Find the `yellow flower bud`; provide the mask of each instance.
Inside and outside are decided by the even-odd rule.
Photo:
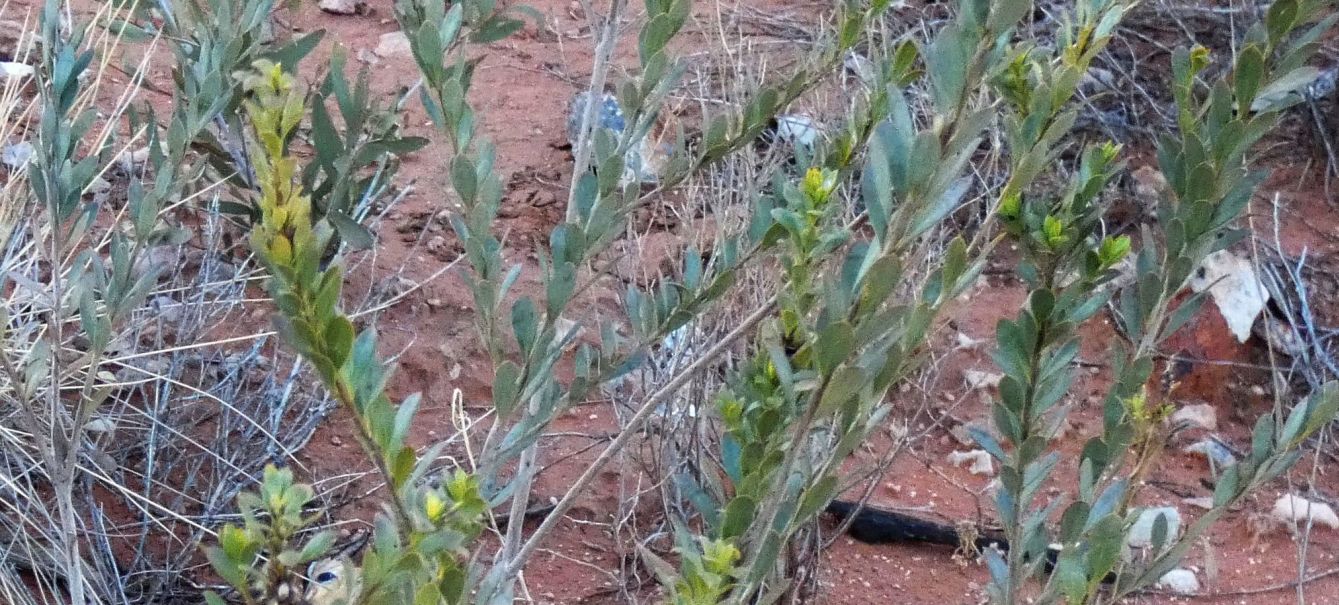
[[[802,191],[817,207],[825,203],[836,186],[837,175],[835,171],[813,167],[808,170],[802,183]]]
[[[435,523],[441,520],[446,511],[447,503],[434,491],[427,494],[425,498],[424,507],[426,515],[431,521]]]

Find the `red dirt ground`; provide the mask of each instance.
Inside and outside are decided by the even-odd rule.
[[[542,0],[528,3],[553,20],[558,35],[528,33],[489,46],[472,92],[486,134],[498,146],[498,168],[508,191],[498,229],[510,233],[509,259],[527,264],[519,291],[530,293],[536,287],[530,248],[560,217],[572,157],[562,147],[567,101],[577,89],[550,68],[580,81],[589,72],[591,41],[583,19],[574,18],[569,0]],[[414,435],[424,442],[453,431],[447,411],[454,390],[459,389],[466,403],[487,401],[489,369],[470,324],[468,291],[450,271],[382,316],[380,324],[384,352],[402,351],[394,395],[423,392],[426,402]],[[824,601],[835,603],[973,604],[983,602],[986,573],[981,563],[955,564],[949,550],[916,545],[872,546],[841,537],[827,555]],[[1266,510],[1283,485],[1259,495],[1258,502],[1228,516],[1210,539],[1219,574],[1210,589],[1224,596],[1197,596],[1194,601],[1246,604],[1297,602],[1292,589],[1233,595],[1285,583],[1297,576],[1297,550],[1286,532],[1278,531],[1255,543],[1243,522],[1252,509]],[[578,522],[567,522],[526,571],[529,594],[539,603],[618,603],[605,570],[618,568],[607,532]],[[981,492],[988,480],[942,462],[954,446],[933,436],[899,459],[872,498],[879,505],[929,509],[946,519],[971,519],[990,503],[966,491]],[[1248,420],[1270,405],[1249,395],[1247,387],[1264,379],[1206,364],[1198,367],[1179,390],[1219,405],[1225,436],[1240,444],[1249,432]],[[1014,279],[990,278],[951,315],[960,331],[988,342],[999,315],[1019,307],[1024,292]],[[353,54],[376,47],[378,35],[397,29],[386,8],[359,17],[326,15],[309,3],[290,20],[308,30],[322,28]],[[404,221],[445,208],[442,163],[447,151],[434,143],[406,162],[403,175],[417,179],[417,189],[395,213]],[[1260,192],[1263,204],[1278,190],[1286,207],[1320,211],[1331,228],[1309,220],[1316,232],[1287,238],[1294,245],[1310,244],[1314,253],[1335,252],[1335,215],[1325,205],[1314,183],[1305,183],[1300,194],[1278,177]],[[341,473],[363,465],[362,456],[347,438],[337,447],[331,441],[348,433],[347,421],[337,417],[322,427],[302,456],[315,476]],[[1096,368],[1074,387],[1076,430],[1062,446],[1067,456],[1054,483],[1072,485],[1074,455],[1084,439],[1100,426],[1100,411],[1086,401],[1106,388],[1106,369]],[[383,227],[376,266],[385,273],[405,267],[408,279],[427,280],[446,260],[404,242],[393,224]],[[1209,313],[1174,345],[1207,359],[1246,360],[1252,353],[1226,338],[1219,318]],[[1155,479],[1194,496],[1208,493],[1196,484],[1206,473],[1204,460],[1173,451]],[[983,350],[951,353],[945,360],[941,391],[930,396],[955,399],[967,389],[955,380],[962,368],[992,369],[988,356]],[[579,520],[606,519],[617,510],[617,475],[609,472],[573,513]],[[557,497],[594,455],[591,451],[556,464],[539,478],[536,495]],[[594,404],[560,419],[552,430],[595,433],[614,429],[611,410]],[[373,70],[373,89],[386,92],[412,83],[415,71],[409,58],[384,58]],[[1339,536],[1321,528],[1312,539],[1307,573],[1339,566]],[[1307,604],[1339,603],[1339,577],[1307,585]],[[1084,360],[1100,361],[1111,334],[1107,326],[1095,326],[1082,354]],[[1141,498],[1144,504],[1175,504],[1190,518],[1195,510],[1164,489],[1147,487]],[[542,453],[545,460],[556,460],[588,445],[588,439],[560,439]],[[617,312],[613,291],[595,293],[588,313]],[[960,418],[986,418],[986,406],[974,397],[954,412]],[[432,135],[420,107],[410,106],[410,134]],[[797,2],[762,0],[747,3],[764,10],[797,9]],[[365,518],[374,508],[356,503],[338,514]],[[1204,570],[1204,549],[1197,547],[1184,564]],[[1146,603],[1179,602],[1179,598],[1149,594],[1131,600]],[[1339,482],[1332,474],[1320,481],[1336,494]]]
[[[517,290],[538,293],[532,248],[560,218],[572,159],[563,149],[566,106],[576,87],[558,74],[580,81],[589,73],[592,43],[584,21],[573,16],[569,0],[532,0],[529,4],[551,19],[556,33],[532,31],[490,46],[475,79],[473,98],[485,134],[497,145],[498,169],[508,190],[498,229],[508,233],[507,259],[527,266]],[[488,402],[490,368],[473,332],[470,295],[456,271],[447,271],[381,315],[378,321],[383,354],[399,353],[393,398],[422,391],[425,401],[413,434],[419,445],[453,432],[449,405],[457,390],[467,406]],[[985,567],[978,562],[956,563],[950,550],[920,545],[872,546],[839,537],[826,556],[824,603],[974,604],[984,602]],[[620,603],[607,571],[619,569],[610,534],[582,520],[607,520],[618,506],[618,475],[610,470],[581,502],[524,574],[530,595],[536,603]],[[1250,536],[1246,521],[1253,512],[1267,509],[1286,486],[1279,482],[1260,493],[1256,501],[1228,515],[1209,540],[1219,574],[1207,589],[1217,594],[1184,599],[1148,593],[1130,600],[1139,603],[1205,602],[1249,605],[1298,602],[1292,587],[1248,594],[1296,579],[1298,550],[1286,531],[1278,530],[1257,541]],[[379,279],[403,268],[405,278],[426,281],[456,256],[454,250],[430,251],[416,241],[415,221],[449,207],[444,180],[445,146],[434,143],[405,161],[401,180],[414,179],[416,188],[381,226],[374,270],[351,277],[350,292],[365,292],[369,273]],[[945,430],[937,430],[898,460],[873,493],[874,504],[928,510],[948,520],[972,519],[991,506],[981,494],[989,480],[943,462],[957,446]],[[966,400],[953,413],[964,420],[987,418],[986,405],[959,380],[963,369],[993,370],[987,353],[997,319],[1018,309],[1024,290],[1013,278],[988,277],[950,315],[958,330],[986,343],[974,350],[952,351],[952,330],[944,331],[941,381],[926,395],[931,401]],[[1289,247],[1309,246],[1316,257],[1339,252],[1334,235],[1339,216],[1326,204],[1316,179],[1276,177],[1262,190],[1255,211],[1260,221],[1270,218],[1266,205],[1277,190],[1288,217],[1285,232]],[[1249,420],[1270,405],[1249,388],[1266,382],[1258,373],[1205,364],[1197,368],[1178,391],[1185,401],[1205,400],[1218,406],[1222,435],[1239,444],[1248,438]],[[1067,455],[1052,484],[1072,485],[1075,455],[1084,439],[1100,428],[1100,409],[1089,398],[1104,392],[1108,374],[1102,360],[1112,329],[1101,320],[1090,328],[1081,359],[1093,363],[1092,372],[1082,371],[1073,391],[1075,428],[1060,446]],[[334,42],[345,46],[352,57],[369,57],[381,34],[397,30],[386,0],[379,0],[370,16],[336,16],[319,12],[314,1],[304,1],[295,13],[282,12],[285,22],[304,31],[324,28],[329,32],[315,62]],[[322,426],[299,458],[313,480],[351,472],[367,465],[350,436],[349,420],[337,414]],[[1176,504],[1191,519],[1196,509],[1181,502],[1183,495],[1209,495],[1198,481],[1208,473],[1203,459],[1173,450],[1141,496],[1142,504]],[[1173,347],[1211,360],[1250,361],[1260,353],[1230,340],[1220,318],[1209,312],[1176,341]],[[558,419],[553,431],[600,434],[616,427],[608,404],[592,404]],[[591,450],[556,463],[539,477],[535,493],[545,498],[560,495],[595,453]],[[385,57],[372,70],[372,89],[387,94],[413,83],[417,75],[409,57]],[[1314,532],[1305,568],[1311,573],[1339,567],[1339,531],[1320,528]],[[1339,575],[1306,585],[1306,604],[1339,604]],[[613,288],[593,292],[577,319],[618,312]],[[543,450],[541,466],[588,446],[588,438],[559,438]],[[828,3],[755,0],[740,3],[766,10],[812,9]],[[433,136],[421,107],[411,103],[406,122],[412,135]],[[335,513],[342,519],[368,519],[378,508],[366,501],[352,503]],[[1205,573],[1205,549],[1197,545],[1185,563]],[[1339,480],[1333,471],[1317,480],[1330,495],[1339,495]],[[350,488],[356,492],[372,487],[367,483]]]

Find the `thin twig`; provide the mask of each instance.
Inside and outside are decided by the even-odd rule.
[[[729,350],[734,341],[750,333],[757,324],[770,315],[778,299],[774,295],[700,357],[675,378],[648,398],[633,417],[628,421],[628,425],[601,453],[587,468],[555,506],[555,510],[546,518],[511,560],[506,563],[504,576],[513,576],[523,568],[525,563],[574,503],[577,497],[594,479],[602,468],[638,434],[638,429],[653,412],[698,372],[707,367],[717,358]]]

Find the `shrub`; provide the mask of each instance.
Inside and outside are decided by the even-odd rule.
[[[584,268],[611,240],[644,193],[622,177],[625,153],[646,130],[681,73],[667,46],[687,18],[686,1],[650,1],[638,48],[643,72],[617,87],[630,125],[616,141],[605,129],[580,129],[567,220],[554,229],[543,267],[546,300],[507,297],[519,267],[504,270],[500,243],[490,231],[501,198],[490,145],[476,134],[473,111],[466,102],[474,63],[464,58],[462,40],[492,41],[521,26],[485,1],[451,5],[400,0],[395,11],[424,76],[422,101],[456,153],[448,162],[450,181],[462,205],[452,224],[470,262],[479,333],[494,360],[496,427],[487,436],[472,476],[458,470],[449,495],[420,484],[434,455],[419,457],[403,442],[417,399],[394,407],[378,392],[384,380],[368,333],[355,340],[351,324],[337,311],[339,268],[319,270],[316,253],[330,235],[323,221],[311,228],[310,203],[293,184],[294,168],[281,145],[302,114],[279,65],[264,66],[250,114],[263,145],[257,170],[265,195],[252,241],[269,265],[283,331],[360,423],[359,439],[394,491],[371,558],[401,571],[400,584],[373,574],[363,593],[444,601],[510,602],[516,573],[591,477],[681,382],[677,378],[651,396],[528,540],[520,534],[542,428],[592,388],[625,374],[653,344],[679,329],[726,290],[739,266],[759,258],[774,259],[783,276],[775,296],[739,328],[753,337],[754,352],[716,400],[722,428],[719,478],[686,487],[702,521],[701,530],[677,527],[678,567],[641,548],[676,603],[741,603],[806,598],[801,566],[787,559],[796,538],[842,490],[840,463],[878,427],[888,411],[885,395],[916,368],[939,310],[975,280],[994,241],[955,239],[915,288],[900,287],[904,257],[957,208],[974,184],[963,176],[991,122],[1000,123],[1010,172],[986,206],[1025,252],[1020,273],[1033,291],[1020,319],[1000,323],[998,361],[1006,374],[994,415],[1003,443],[982,432],[976,438],[1004,467],[997,503],[1010,545],[1007,558],[987,550],[994,599],[1013,603],[1028,578],[1049,578],[1043,598],[1073,601],[1113,599],[1156,581],[1227,505],[1286,468],[1302,440],[1335,413],[1330,389],[1295,410],[1282,429],[1262,418],[1252,459],[1223,475],[1212,510],[1188,534],[1138,570],[1117,566],[1134,488],[1157,455],[1160,402],[1143,392],[1152,346],[1183,323],[1196,303],[1168,308],[1200,259],[1233,241],[1224,235],[1257,181],[1243,172],[1243,155],[1279,107],[1252,105],[1257,90],[1270,88],[1268,75],[1299,68],[1305,44],[1273,64],[1266,60],[1301,18],[1280,7],[1248,36],[1247,61],[1199,107],[1192,106],[1203,51],[1181,52],[1174,67],[1182,138],[1161,141],[1162,161],[1176,194],[1161,213],[1162,240],[1146,234],[1136,261],[1140,278],[1119,304],[1127,335],[1135,344],[1108,399],[1105,432],[1086,447],[1077,499],[1063,513],[1059,554],[1052,559],[1044,523],[1053,508],[1034,510],[1031,498],[1057,459],[1046,452],[1077,345],[1073,330],[1106,302],[1101,286],[1132,247],[1128,237],[1101,237],[1099,194],[1119,169],[1117,145],[1086,148],[1061,195],[1032,194],[1032,185],[1057,159],[1077,115],[1067,102],[1127,8],[1118,2],[1079,2],[1051,51],[1013,40],[1012,27],[1028,13],[1028,2],[962,3],[955,18],[922,47],[902,43],[882,62],[868,100],[834,144],[811,155],[822,162],[758,200],[749,232],[717,246],[718,263],[707,273],[690,258],[681,282],[626,294],[632,341],[603,325],[599,346],[578,345],[573,382],[558,384],[551,371],[576,334],[558,329]],[[780,86],[762,88],[738,113],[706,117],[697,145],[679,143],[658,186],[669,187],[759,136],[772,116],[834,65],[887,3],[848,7],[812,64]],[[464,571],[484,510],[510,501],[510,521],[491,566]],[[919,127],[902,90],[918,81],[917,58],[922,60],[930,114]],[[841,221],[847,180],[863,155],[858,181],[862,222]],[[1140,456],[1127,478],[1117,455],[1129,444]],[[720,344],[679,375],[683,378],[720,352]],[[1168,542],[1165,521],[1154,529],[1154,543]],[[464,515],[444,526],[434,519],[448,511]],[[612,24],[599,41],[607,53]],[[1114,571],[1112,591],[1098,590]],[[516,348],[504,336],[507,316]]]
[[[673,132],[673,151],[649,190],[624,170],[687,72],[672,43],[691,17],[689,0],[646,0],[634,74],[613,84],[627,126],[620,133],[596,126],[591,102],[576,122],[575,169],[565,213],[539,260],[544,295],[538,299],[512,292],[523,267],[507,265],[494,224],[504,191],[468,97],[479,60],[470,45],[500,41],[525,26],[526,10],[502,10],[494,0],[396,0],[393,11],[422,75],[417,98],[451,151],[443,167],[456,200],[450,224],[464,251],[477,331],[492,364],[492,427],[472,444],[468,466],[438,467],[447,439],[420,453],[407,442],[421,398],[392,402],[374,328],[358,333],[344,303],[345,245],[372,247],[369,208],[389,195],[399,156],[427,142],[403,135],[396,119],[407,97],[383,107],[368,92],[366,71],[350,84],[338,50],[314,90],[302,91],[292,74],[322,38],[320,31],[284,44],[265,32],[273,0],[131,3],[97,29],[63,28],[59,1],[47,0],[41,18],[39,141],[26,176],[47,228],[30,245],[47,251],[51,291],[28,285],[48,327],[5,317],[6,339],[24,353],[4,360],[7,384],[45,475],[33,492],[50,492],[43,563],[76,603],[114,594],[86,564],[78,503],[82,444],[115,381],[99,371],[119,329],[152,296],[159,276],[140,262],[157,246],[180,244],[191,235],[163,220],[164,209],[194,197],[202,180],[228,184],[207,209],[243,219],[254,258],[263,268],[278,337],[312,369],[333,401],[354,420],[354,438],[387,487],[370,543],[358,562],[323,568],[340,580],[334,603],[511,603],[519,573],[599,471],[641,435],[650,418],[673,416],[675,394],[708,367],[727,376],[720,388],[695,398],[711,404],[708,438],[665,478],[677,500],[669,518],[676,557],[639,543],[637,553],[676,604],[807,602],[817,597],[817,516],[861,478],[842,464],[889,419],[889,394],[921,371],[944,309],[976,282],[996,244],[1007,239],[1021,250],[1018,273],[1031,292],[1017,318],[999,322],[994,359],[1004,374],[992,412],[996,432],[973,435],[1003,469],[994,502],[1010,548],[984,551],[995,602],[1113,602],[1156,581],[1228,507],[1291,467],[1303,442],[1339,410],[1339,389],[1327,385],[1287,414],[1260,417],[1248,458],[1219,476],[1211,509],[1181,537],[1155,522],[1150,558],[1122,557],[1138,490],[1163,450],[1165,394],[1147,390],[1155,348],[1196,313],[1199,297],[1174,304],[1203,258],[1241,239],[1234,224],[1264,175],[1247,170],[1247,154],[1295,98],[1318,39],[1334,22],[1314,0],[1278,0],[1246,34],[1224,76],[1214,77],[1204,48],[1178,51],[1171,66],[1178,128],[1158,141],[1158,159],[1171,188],[1139,242],[1104,233],[1101,194],[1123,167],[1116,143],[1089,144],[1071,157],[1078,85],[1130,7],[1122,0],[1077,0],[1049,47],[1019,34],[1032,2],[966,0],[924,41],[877,36],[890,0],[843,1],[807,56],[783,77],[760,84],[740,105],[704,114],[699,137]],[[570,315],[632,216],[668,189],[717,169],[765,134],[785,109],[820,86],[860,46],[873,55],[862,92],[832,137],[793,149],[795,171],[775,166],[768,188],[750,200],[747,224],[686,255],[676,277],[628,288],[623,297],[626,328],[604,318],[593,342],[580,342]],[[315,493],[288,469],[267,465],[257,491],[237,496],[241,524],[225,524],[206,556],[230,591],[205,593],[209,603],[287,601],[334,580],[303,577],[303,566],[328,556],[335,537],[307,513]],[[642,366],[741,289],[749,272],[775,273],[754,308],[641,399],[615,435],[528,537],[523,530],[544,433],[558,415]],[[176,63],[172,113],[127,112],[131,131],[148,142],[147,161],[127,186],[128,227],[94,242],[99,206],[82,199],[111,155],[110,135],[98,135],[84,75],[94,62],[90,33],[166,41]],[[1126,256],[1134,255],[1135,282],[1114,301],[1124,338],[1111,348],[1116,380],[1104,403],[1103,431],[1084,446],[1077,485],[1068,498],[1040,507],[1036,491],[1059,461],[1050,444],[1063,417],[1080,327],[1110,302],[1107,285]],[[626,2],[614,0],[597,37],[590,95],[603,94]],[[315,154],[305,165],[293,151],[305,123]],[[999,179],[981,178],[974,167],[1000,166]],[[79,356],[72,364],[59,353],[74,347],[76,324]],[[561,380],[554,368],[569,362],[572,379]]]
[[[1167,519],[1160,515],[1153,526],[1151,559],[1141,562],[1124,555],[1127,533],[1141,512],[1131,506],[1168,440],[1169,393],[1148,390],[1156,347],[1190,319],[1204,300],[1198,295],[1173,305],[1205,257],[1240,240],[1248,232],[1233,226],[1266,173],[1247,170],[1247,154],[1253,144],[1277,124],[1279,110],[1301,98],[1288,93],[1319,35],[1334,22],[1330,17],[1295,36],[1293,32],[1321,16],[1322,3],[1279,1],[1248,32],[1227,73],[1204,89],[1200,83],[1211,60],[1203,47],[1179,50],[1173,57],[1172,70],[1178,129],[1158,140],[1158,162],[1171,191],[1158,201],[1156,230],[1145,229],[1134,264],[1134,284],[1122,292],[1115,306],[1127,342],[1115,341],[1111,347],[1115,381],[1105,398],[1103,432],[1084,444],[1073,502],[1038,507],[1034,502],[1039,486],[1060,459],[1049,447],[1067,410],[1057,406],[1072,381],[1071,363],[1080,349],[1077,328],[1100,310],[1110,297],[1110,289],[1099,287],[1115,275],[1111,268],[1132,248],[1128,238],[1100,238],[1101,207],[1094,200],[1113,174],[1116,147],[1089,148],[1063,196],[1053,199],[1011,191],[1000,211],[1006,229],[1025,253],[1018,271],[1032,291],[1018,319],[999,322],[995,359],[1004,374],[992,415],[1001,440],[979,431],[975,439],[1004,466],[995,503],[1011,547],[1006,558],[987,551],[993,600],[1003,603],[1020,603],[1028,579],[1042,580],[1047,590],[1028,602],[1112,602],[1157,582],[1228,508],[1290,467],[1301,454],[1296,448],[1335,416],[1339,395],[1331,383],[1283,415],[1265,414],[1256,422],[1249,456],[1217,477],[1212,507],[1181,536],[1169,532]],[[1025,118],[1030,105],[1020,91],[1047,91],[1054,83],[1027,79],[1029,57],[1005,82],[1010,111]],[[1055,511],[1061,513],[1058,534],[1045,525]],[[1095,30],[1092,41],[1103,42],[1111,27]],[[1058,542],[1059,556],[1047,552]]]

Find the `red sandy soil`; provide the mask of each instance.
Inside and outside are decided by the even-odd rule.
[[[583,19],[571,15],[569,0],[534,0],[528,3],[552,20],[554,32],[528,32],[488,46],[471,93],[484,131],[497,147],[497,167],[508,188],[497,230],[508,233],[506,259],[526,266],[517,291],[541,296],[532,249],[561,218],[572,159],[562,148],[567,102],[577,89],[561,73],[580,83],[589,73],[592,41]],[[489,401],[490,367],[473,331],[470,294],[455,270],[445,272],[388,310],[377,319],[383,354],[399,354],[392,397],[422,392],[425,401],[412,435],[419,445],[454,433],[449,407],[456,390],[475,414]],[[840,536],[825,556],[823,602],[838,603],[974,604],[983,602],[987,572],[979,561],[956,562],[950,549],[921,545],[864,545]],[[525,572],[529,595],[538,603],[620,603],[612,575],[621,564],[603,524],[617,510],[619,475],[611,468],[584,498]],[[1278,529],[1257,540],[1249,534],[1247,518],[1267,509],[1287,487],[1280,481],[1221,523],[1209,540],[1219,574],[1207,590],[1228,594],[1184,599],[1149,593],[1130,600],[1141,603],[1201,602],[1251,604],[1298,603],[1294,589],[1235,595],[1286,583],[1298,577],[1298,550],[1287,530]],[[415,188],[381,227],[374,269],[351,277],[350,291],[357,293],[398,270],[415,283],[429,279],[457,255],[445,226],[415,243],[423,217],[450,207],[444,173],[445,145],[435,143],[406,159],[401,181],[415,180]],[[963,447],[938,428],[899,458],[874,491],[873,504],[922,510],[951,521],[992,515],[989,500],[981,494],[989,480],[945,463],[947,453]],[[1016,279],[990,275],[949,314],[957,330],[984,343],[977,349],[953,351],[953,329],[941,333],[940,379],[930,392],[907,394],[936,403],[964,400],[952,413],[963,420],[988,418],[986,404],[960,380],[962,369],[993,370],[988,354],[996,320],[1017,311],[1025,293]],[[1286,222],[1285,240],[1293,252],[1305,244],[1316,257],[1335,254],[1337,214],[1327,205],[1316,177],[1276,177],[1262,190],[1253,211],[1259,221],[1269,221],[1268,203],[1277,191],[1287,217],[1308,217]],[[1177,389],[1182,401],[1205,400],[1219,408],[1220,434],[1237,444],[1248,443],[1249,421],[1271,405],[1249,387],[1267,383],[1262,374],[1229,366],[1201,365]],[[1093,366],[1082,370],[1072,392],[1074,428],[1059,445],[1066,456],[1042,500],[1059,496],[1058,486],[1072,485],[1081,441],[1100,429],[1100,398],[1108,382],[1104,354],[1113,332],[1101,318],[1089,330],[1081,358]],[[285,23],[304,32],[323,28],[329,32],[312,65],[336,42],[350,50],[350,57],[370,57],[379,35],[397,30],[387,1],[380,0],[370,16],[338,16],[321,13],[310,0],[295,12],[281,12]],[[321,427],[298,459],[312,481],[367,467],[350,434],[349,419],[338,413]],[[1155,476],[1159,486],[1145,486],[1140,503],[1177,505],[1190,522],[1197,510],[1181,502],[1183,496],[1210,495],[1198,482],[1209,473],[1203,459],[1172,450]],[[1258,349],[1237,345],[1211,310],[1170,346],[1207,359],[1260,361]],[[609,405],[595,402],[558,419],[552,431],[600,434],[616,427]],[[545,499],[561,494],[599,449],[595,448],[553,464],[538,479],[535,493]],[[380,58],[372,70],[372,89],[388,95],[417,79],[411,58]],[[1339,567],[1339,531],[1320,528],[1312,536],[1306,567],[1310,573]],[[574,319],[618,312],[615,284],[594,292]],[[1306,585],[1305,603],[1339,603],[1339,575]],[[542,452],[541,466],[589,446],[589,438],[554,439]],[[434,136],[421,107],[411,102],[406,121],[411,135]],[[369,519],[379,508],[368,500],[349,504],[334,513],[340,519]],[[754,0],[745,3],[767,10],[822,7],[828,3]],[[1206,550],[1198,545],[1185,560],[1205,581]],[[1339,481],[1333,471],[1317,479],[1322,491],[1339,496]],[[430,252],[425,243],[439,234],[449,245]],[[634,591],[654,601],[653,585]],[[354,494],[373,487],[366,481],[350,488]]]
[[[552,72],[551,65],[580,82],[589,72],[591,41],[582,18],[573,18],[568,0],[544,0],[528,3],[553,20],[558,36],[526,34],[492,45],[474,83],[473,98],[487,135],[497,146],[498,166],[508,190],[498,230],[510,233],[509,260],[526,263],[531,244],[559,219],[571,165],[571,155],[563,150],[566,103],[578,88]],[[460,389],[466,403],[488,401],[488,368],[470,324],[468,290],[448,273],[379,319],[385,351],[403,351],[395,393],[423,392],[427,402],[415,434],[424,441],[453,431],[446,411],[453,390]],[[835,603],[973,604],[983,602],[987,572],[979,562],[955,563],[951,550],[921,545],[872,546],[840,537],[826,556],[824,600]],[[947,520],[977,519],[978,506],[990,515],[990,501],[978,495],[989,480],[944,463],[944,457],[959,446],[940,430],[905,454],[882,479],[872,499],[878,505],[929,510]],[[618,603],[605,571],[618,568],[606,531],[576,521],[565,523],[525,573],[530,593],[538,603]],[[1285,530],[1274,531],[1258,541],[1250,536],[1245,519],[1254,510],[1267,510],[1284,485],[1261,492],[1257,501],[1228,516],[1210,538],[1219,576],[1210,589],[1231,594],[1285,583],[1297,577],[1297,549]],[[996,320],[1018,308],[1025,293],[1016,280],[995,277],[984,281],[951,316],[959,330],[986,343],[979,350],[949,353],[941,362],[943,378],[931,398],[969,401],[953,412],[959,419],[987,418],[987,407],[957,379],[964,368],[993,370],[987,352]],[[1250,385],[1267,384],[1262,374],[1200,364],[1178,389],[1189,402],[1200,398],[1219,407],[1224,436],[1239,444],[1248,438],[1249,422],[1270,404],[1249,394]],[[1100,405],[1088,399],[1105,392],[1107,369],[1094,366],[1073,388],[1075,429],[1061,446],[1066,455],[1053,484],[1072,485],[1082,440],[1100,429]],[[1335,215],[1326,205],[1313,179],[1295,194],[1297,184],[1278,177],[1265,188],[1254,211],[1269,216],[1265,204],[1277,189],[1285,208],[1304,207],[1326,217],[1309,237],[1299,234],[1286,239],[1294,245],[1310,245],[1314,255],[1333,251]],[[385,10],[368,17],[326,16],[309,5],[291,19],[309,29],[325,28],[331,39],[353,50],[375,48],[378,35],[397,29]],[[419,188],[397,211],[403,217],[442,209],[442,146],[434,144],[406,163],[404,173],[419,178]],[[1212,311],[1170,345],[1206,359],[1246,361],[1253,353],[1234,342]],[[364,462],[347,438],[339,448],[330,445],[331,437],[348,434],[343,419],[327,422],[304,454],[314,475],[343,472]],[[389,228],[383,230],[377,266],[392,271],[404,264],[415,282],[428,277],[445,262],[422,249],[412,250]],[[1208,474],[1204,460],[1172,451],[1155,479],[1188,495],[1209,495],[1197,482]],[[575,510],[578,520],[606,520],[617,511],[618,476],[610,471]],[[615,428],[609,406],[593,405],[559,419],[552,431],[597,433]],[[536,495],[558,496],[599,448],[551,466],[539,479]],[[1313,537],[1307,565],[1309,573],[1339,566],[1339,534],[1319,529]],[[411,83],[415,72],[408,58],[391,58],[374,69],[374,88],[387,91]],[[1249,604],[1297,602],[1290,589],[1251,595],[1194,598],[1198,601]],[[1086,338],[1082,358],[1100,364],[1112,333],[1103,319]],[[1196,511],[1164,488],[1145,487],[1143,505],[1177,504],[1190,523]],[[1308,585],[1306,603],[1339,603],[1338,577]],[[556,460],[589,444],[585,439],[558,440],[542,452],[545,460]],[[596,292],[589,314],[616,311],[613,292]],[[748,2],[763,10],[796,9],[796,3],[777,0]],[[1184,564],[1204,570],[1204,548],[1196,547]],[[1159,603],[1180,601],[1170,596],[1143,595],[1131,602]],[[535,288],[534,271],[527,271],[520,287],[523,293]],[[411,108],[407,124],[426,124],[420,108]],[[340,514],[365,515],[371,507],[355,505]],[[1339,482],[1332,474],[1320,480],[1334,494]],[[446,378],[456,364],[461,368],[457,379]],[[410,132],[431,136],[428,128]],[[952,349],[946,333],[943,350]]]

